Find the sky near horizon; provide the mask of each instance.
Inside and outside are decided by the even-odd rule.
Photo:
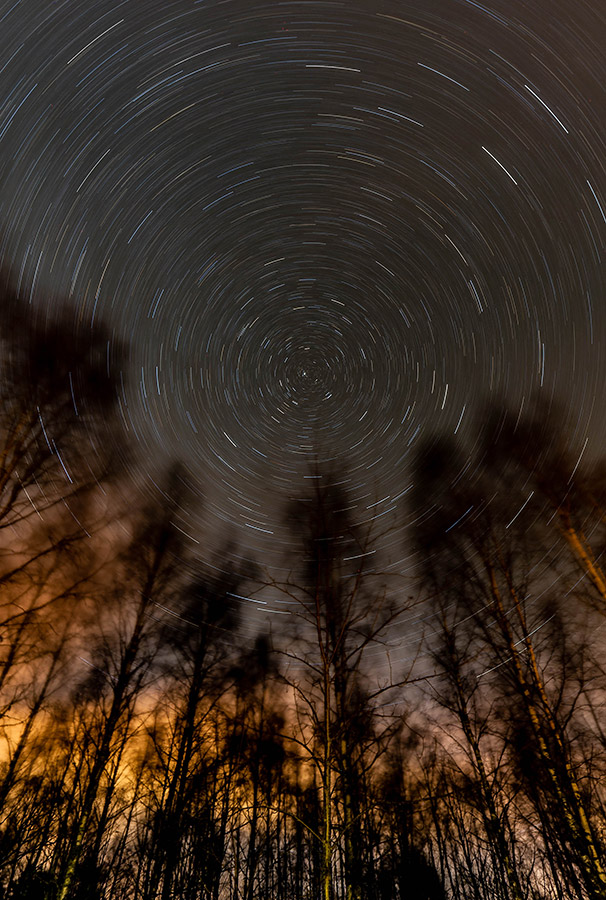
[[[187,530],[194,541],[204,530],[231,535],[242,549],[251,546],[278,572],[290,539],[279,524],[284,501],[302,490],[316,456],[343,474],[358,518],[395,522],[388,539],[388,555],[403,572],[407,567],[405,501],[411,486],[410,464],[420,441],[436,430],[472,442],[477,411],[485,400],[502,398],[515,409],[528,408],[534,395],[564,401],[570,445],[596,453],[606,446],[603,388],[606,373],[604,259],[606,255],[606,13],[601,2],[494,0],[397,0],[261,2],[254,0],[62,0],[0,3],[0,223],[3,254],[31,293],[38,315],[59,296],[68,298],[78,321],[102,319],[129,345],[129,363],[119,397],[120,411],[146,476],[155,481],[164,462],[178,456],[200,488],[200,511],[189,515]]]

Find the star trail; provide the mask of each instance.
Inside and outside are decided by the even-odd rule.
[[[190,515],[187,531],[196,542],[205,531],[232,533],[241,547],[261,548],[268,566],[280,566],[288,539],[279,523],[285,499],[299,491],[317,457],[344,473],[358,520],[380,518],[396,524],[386,540],[393,566],[407,568],[405,499],[411,487],[410,462],[420,439],[433,430],[469,439],[479,403],[499,396],[521,411],[535,394],[567,401],[570,440],[598,449],[606,439],[601,398],[606,371],[603,266],[606,232],[604,8],[600,2],[472,0],[316,2],[100,0],[24,0],[0,5],[0,139],[2,252],[13,263],[41,316],[53,296],[68,296],[79,323],[103,318],[130,347],[118,402],[122,420],[151,481],[165,462],[178,456],[200,488],[201,510]]]

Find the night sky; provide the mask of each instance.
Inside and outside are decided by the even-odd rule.
[[[408,570],[406,502],[411,483],[410,463],[422,440],[435,429],[471,441],[478,407],[488,398],[504,398],[517,410],[537,393],[568,403],[566,426],[572,446],[606,447],[603,395],[606,327],[603,266],[606,240],[606,10],[601,0],[486,0],[260,2],[256,0],[24,0],[0,4],[0,220],[4,255],[22,277],[38,315],[59,296],[70,298],[77,321],[104,320],[129,345],[129,367],[118,399],[145,478],[156,480],[165,461],[179,457],[200,487],[200,505],[184,524],[193,541],[229,534],[277,572],[289,539],[279,524],[285,499],[300,492],[316,456],[346,476],[357,518],[397,524],[385,541],[394,571]]]

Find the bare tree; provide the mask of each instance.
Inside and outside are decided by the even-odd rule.
[[[432,521],[428,516],[420,533],[426,567],[443,610],[453,597],[459,597],[458,609],[464,611],[467,626],[476,634],[475,651],[483,652],[482,669],[475,678],[495,673],[490,683],[493,690],[506,693],[510,709],[515,699],[517,721],[529,739],[540,776],[541,811],[549,810],[549,821],[541,816],[543,837],[551,852],[565,867],[564,876],[579,882],[579,887],[590,897],[602,896],[606,883],[602,854],[573,759],[574,750],[537,643],[544,608],[532,600],[537,551],[533,538],[533,523],[541,510],[522,500],[510,479],[505,487],[497,483],[493,474],[483,469],[481,460],[475,461],[474,484],[464,483],[456,470],[456,455],[451,447],[447,453],[426,454],[419,471],[426,476],[419,486],[432,498],[435,512]],[[496,842],[495,850],[505,867],[504,878],[514,897],[521,887],[506,840],[506,820],[496,814],[480,755],[477,751],[473,756],[489,813],[486,825]],[[452,640],[452,627],[441,622],[451,683],[456,688],[459,719],[470,747],[477,743],[463,705],[464,685],[457,687],[457,671],[461,670],[456,642]],[[575,849],[567,853],[560,852],[563,845]]]
[[[89,675],[85,678],[85,686],[92,691],[100,715],[86,741],[90,754],[82,787],[82,798],[74,814],[67,841],[67,849],[60,865],[58,900],[64,900],[69,894],[89,831],[101,785],[113,757],[122,753],[124,746],[124,726],[128,726],[143,679],[154,656],[154,626],[158,608],[163,608],[176,589],[182,574],[180,555],[183,542],[182,531],[174,525],[184,488],[182,472],[176,467],[170,474],[161,497],[144,510],[132,541],[116,573],[123,580],[115,582],[115,597],[123,604],[127,597],[133,605],[121,606],[124,613],[122,629],[115,633],[116,604],[111,610],[112,630],[99,644]]]
[[[395,614],[379,577],[370,565],[376,554],[371,526],[357,526],[352,519],[346,490],[327,473],[315,472],[313,492],[291,505],[292,533],[299,538],[303,565],[287,582],[273,585],[293,600],[297,639],[281,655],[287,662],[285,681],[292,694],[293,711],[290,738],[306,761],[318,790],[319,820],[303,819],[308,832],[320,847],[322,900],[334,900],[336,878],[343,885],[348,900],[360,900],[375,862],[365,851],[364,814],[366,781],[383,752],[389,729],[375,711],[380,696],[388,689],[387,680],[370,688],[367,684],[366,660],[369,647],[377,648]]]

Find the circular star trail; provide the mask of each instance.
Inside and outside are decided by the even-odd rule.
[[[130,365],[119,398],[121,416],[151,479],[169,458],[180,457],[202,490],[203,509],[188,525],[193,536],[203,527],[235,534],[240,545],[262,547],[267,562],[279,566],[287,538],[278,525],[285,498],[299,492],[316,457],[344,474],[358,518],[394,517],[410,488],[409,464],[418,441],[432,429],[469,437],[477,404],[494,395],[521,409],[535,391],[568,401],[571,439],[604,442],[600,395],[605,372],[603,278],[606,231],[606,174],[604,170],[604,12],[601,3],[441,0],[420,2],[246,2],[23,0],[0,7],[0,117],[3,249],[37,297],[68,295],[79,320],[102,318],[130,343]],[[407,520],[401,514],[389,540],[397,566]]]

